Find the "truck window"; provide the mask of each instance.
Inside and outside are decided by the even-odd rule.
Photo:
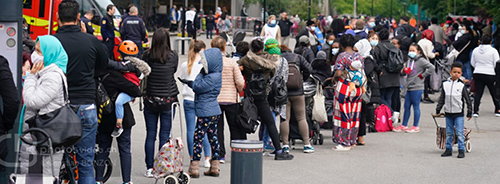
[[[23,0],[23,9],[31,9],[32,7],[32,0]]]
[[[38,17],[40,18],[44,18],[45,16],[45,7],[46,3],[44,2],[47,0],[40,0],[39,3],[40,7],[39,5],[39,13]]]

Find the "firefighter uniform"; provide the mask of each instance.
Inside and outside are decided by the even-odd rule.
[[[87,32],[88,33],[92,35],[93,35],[94,30],[92,26],[92,23],[87,18],[83,16],[82,18],[81,16],[81,20],[85,25]]]
[[[135,15],[133,16],[130,15],[122,21],[123,23],[121,29],[120,28],[121,36],[122,40],[129,40],[133,41],[138,47],[139,49],[138,58],[142,58],[143,49],[142,42],[148,42],[145,25],[142,19]]]
[[[108,14],[107,14],[102,18],[101,23],[101,30],[102,40],[104,44],[105,44],[107,48],[108,58],[114,60],[114,42],[115,36],[114,32],[115,30],[113,22],[113,18]]]

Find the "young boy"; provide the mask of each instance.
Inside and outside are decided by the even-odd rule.
[[[462,64],[458,63],[453,63],[451,71],[451,78],[444,82],[443,83],[443,88],[436,109],[436,115],[434,116],[439,116],[441,110],[444,105],[445,116],[446,118],[446,148],[445,152],[440,156],[445,157],[452,155],[453,138],[454,132],[457,136],[458,142],[458,147],[459,153],[457,158],[465,158],[464,131],[464,102],[467,106],[467,113],[466,115],[469,121],[471,119],[472,111],[471,101],[465,85],[459,78],[461,77],[462,73]]]

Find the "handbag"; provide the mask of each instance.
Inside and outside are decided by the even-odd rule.
[[[476,87],[474,78],[472,78],[469,83],[470,87],[469,90],[470,88],[470,92],[476,92]]]
[[[320,82],[317,82],[317,88],[315,96],[313,97],[314,103],[312,113],[312,119],[313,121],[322,122],[328,122],[328,119],[325,106],[325,98],[322,93],[323,92],[322,87],[323,86],[318,83]]]
[[[80,141],[82,134],[82,124],[81,120],[77,115],[73,109],[69,106],[68,93],[66,83],[62,75],[63,83],[64,99],[65,105],[49,113],[42,115],[38,114],[31,118],[26,121],[30,127],[34,127],[39,128],[45,131],[50,137],[52,144],[54,148],[61,147],[67,147],[72,146]],[[35,133],[35,137],[41,137]]]
[[[255,104],[254,105],[254,100],[252,96],[249,96],[245,97],[242,104],[239,108],[239,113],[237,118],[237,122],[240,126],[241,129],[246,133],[255,133],[260,123],[258,119],[258,110]]]

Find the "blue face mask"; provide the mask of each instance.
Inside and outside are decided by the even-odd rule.
[[[22,79],[25,80],[30,73],[27,71],[26,71],[24,76],[22,76]]]
[[[417,53],[415,52],[409,52],[408,55],[410,58],[415,58],[417,55]]]
[[[411,34],[410,38],[413,38],[414,36],[414,34]]]
[[[465,30],[461,30],[461,33],[464,34],[465,34]]]
[[[373,28],[376,26],[375,22],[369,22],[369,26]]]
[[[339,48],[332,48],[332,54],[334,55],[338,54],[339,50]]]
[[[469,27],[472,29],[474,29],[474,27],[472,26]]]
[[[333,41],[328,41],[328,44],[331,45],[335,42]]]
[[[371,46],[376,47],[378,44],[379,43],[378,40],[371,40],[370,43]]]
[[[275,25],[276,24],[276,20],[271,20],[270,24],[273,25]]]

